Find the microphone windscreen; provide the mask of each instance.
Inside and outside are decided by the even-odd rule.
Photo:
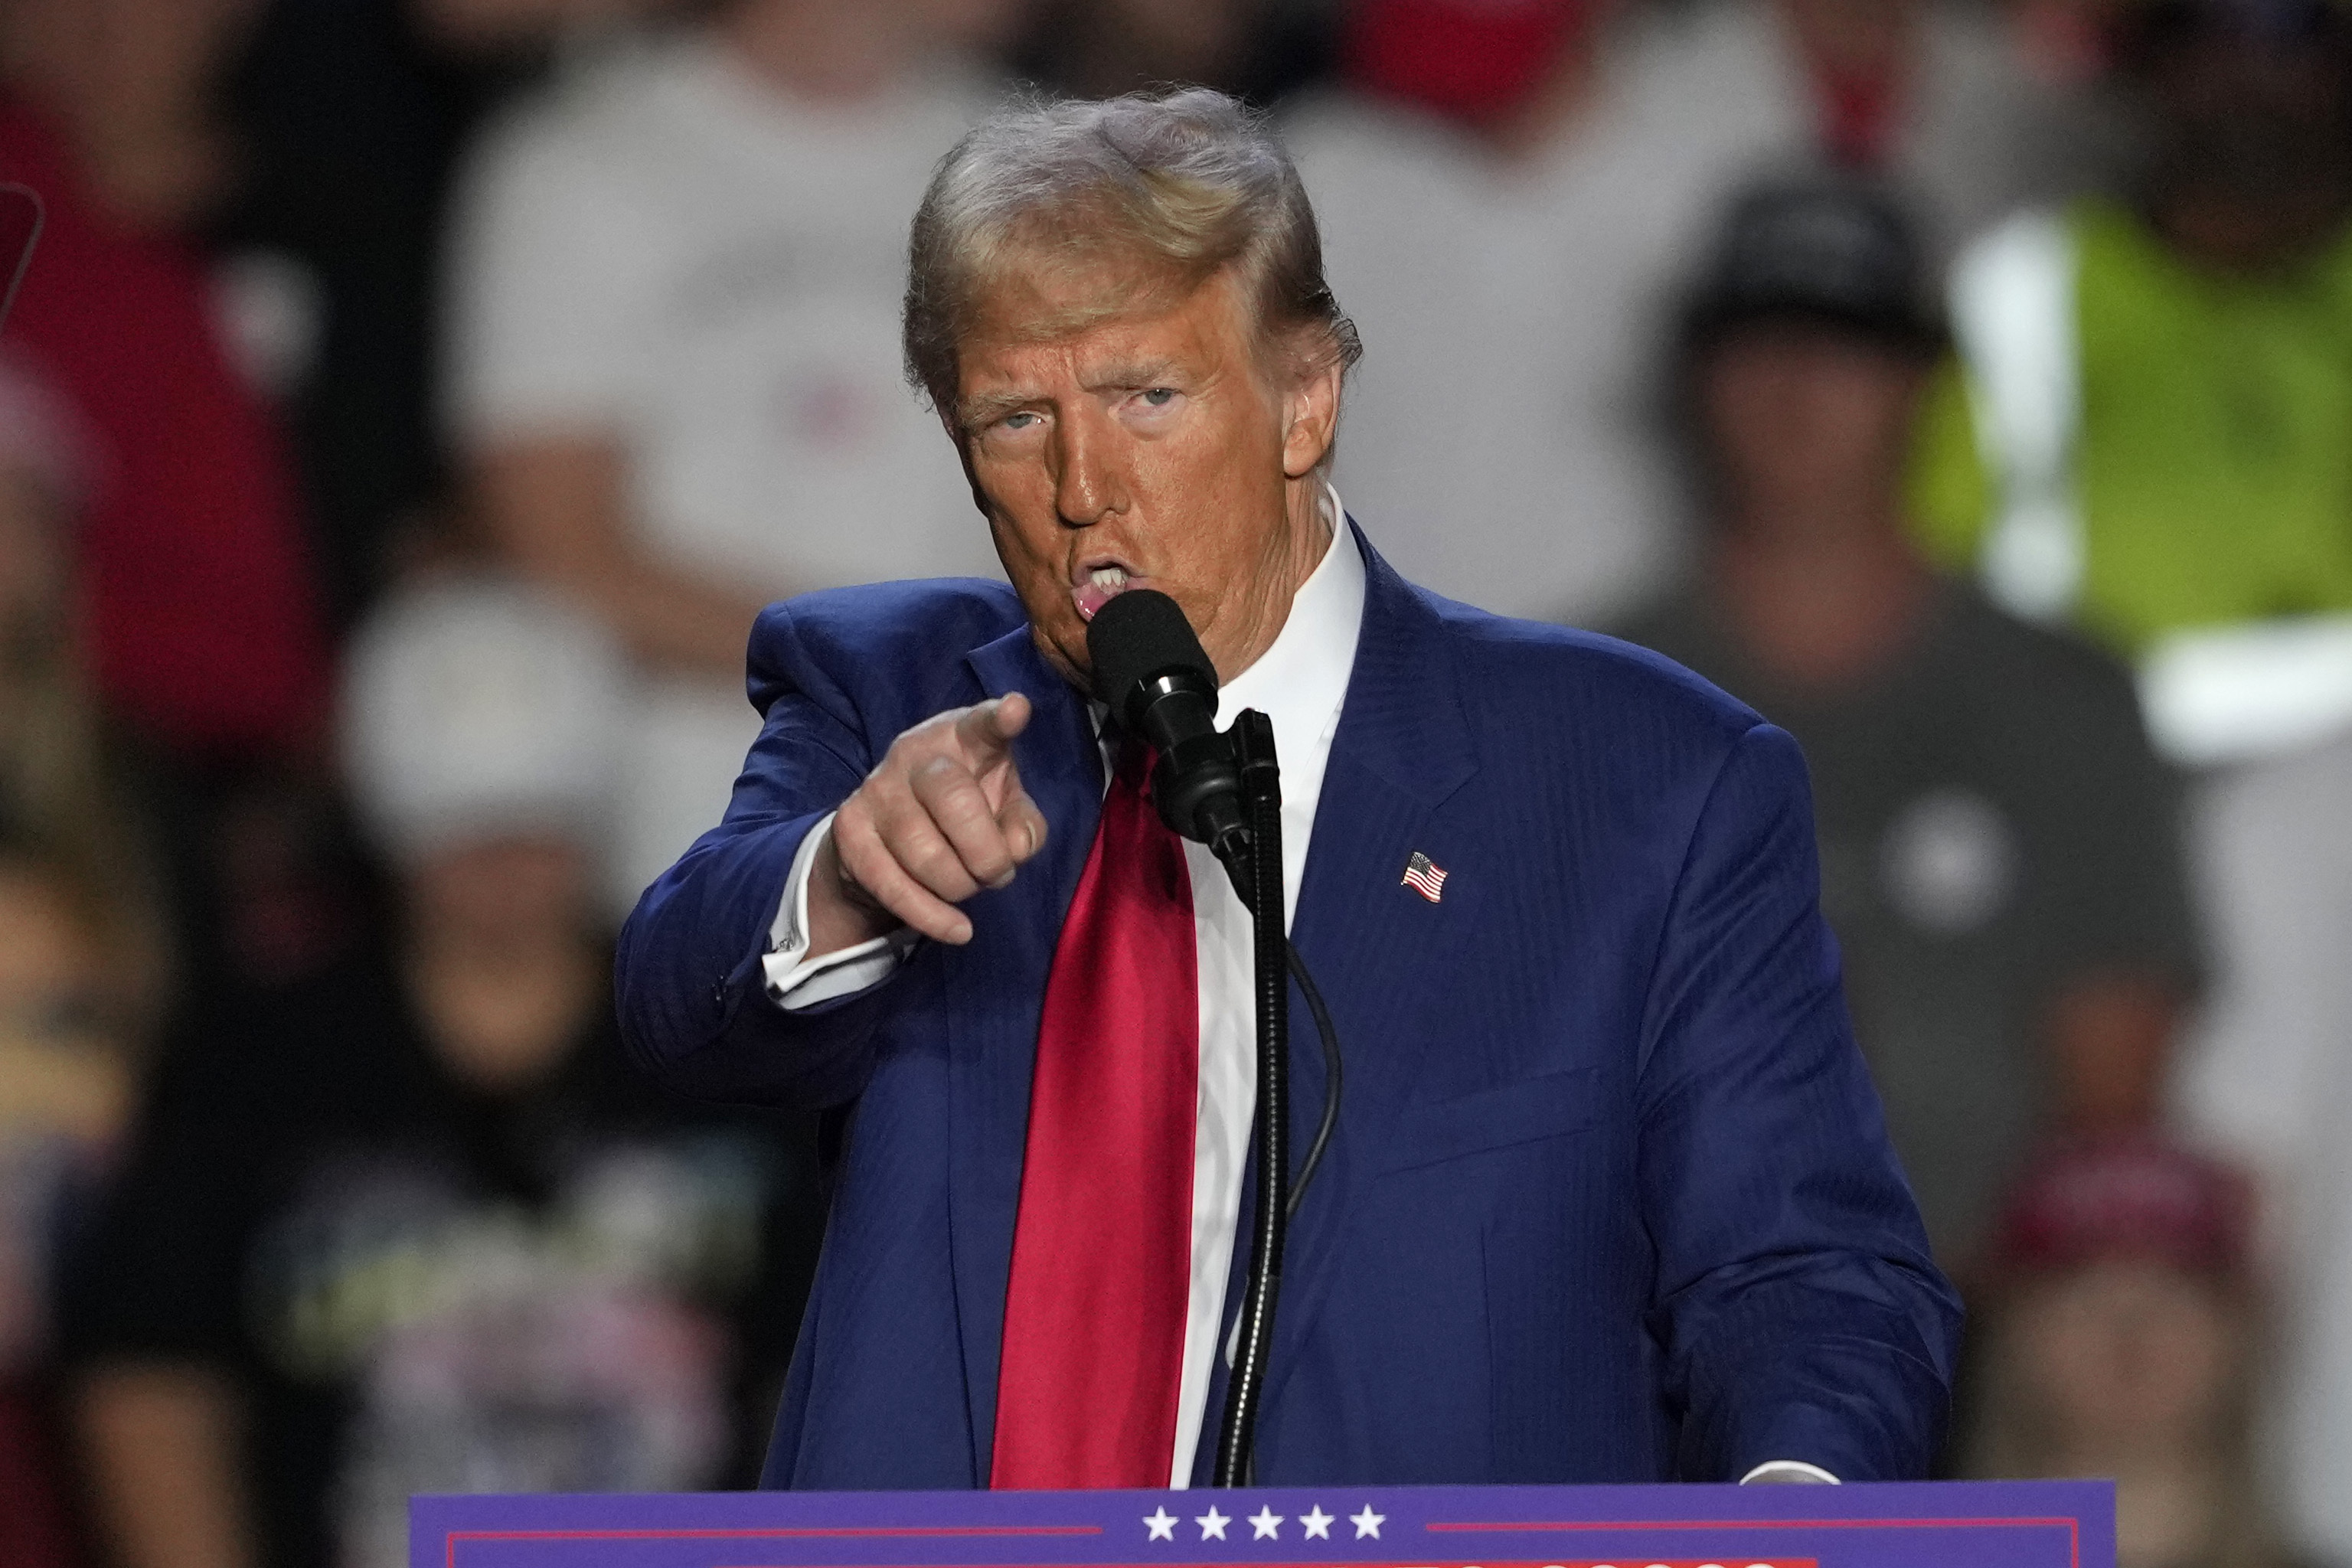
[[[1128,700],[1143,681],[1171,674],[1190,675],[1212,702],[1218,685],[1214,668],[1184,614],[1172,599],[1155,589],[1133,589],[1115,595],[1097,611],[1088,625],[1087,638],[1096,696],[1124,720]]]

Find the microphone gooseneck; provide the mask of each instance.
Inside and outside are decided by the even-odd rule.
[[[1088,625],[1087,638],[1096,692],[1122,729],[1155,748],[1161,760],[1154,778],[1154,794],[1161,816],[1172,831],[1208,846],[1239,882],[1250,837],[1239,775],[1225,741],[1216,729],[1218,679],[1192,628],[1175,601],[1157,590],[1135,589],[1118,595],[1098,611]]]

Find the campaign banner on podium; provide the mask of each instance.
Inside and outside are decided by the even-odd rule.
[[[411,1501],[411,1568],[2115,1568],[2113,1485],[2072,1481],[1824,1486],[1427,1487],[1260,1489],[1234,1491],[739,1493],[647,1495],[421,1496]]]

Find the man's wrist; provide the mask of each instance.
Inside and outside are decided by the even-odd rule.
[[[890,976],[919,941],[906,926],[897,925],[884,934],[813,952],[810,931],[813,896],[817,881],[817,856],[829,842],[835,817],[829,813],[806,834],[794,856],[761,963],[770,1000],[787,1012],[800,1012],[866,991]]]
[[[818,830],[824,834],[810,868],[806,895],[805,958],[813,960],[868,942],[897,931],[902,924],[856,883],[841,860],[835,828],[837,819],[830,819]]]

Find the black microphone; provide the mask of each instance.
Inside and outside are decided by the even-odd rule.
[[[1240,866],[1250,838],[1240,793],[1241,781],[1227,741],[1215,728],[1218,683],[1214,669],[1189,622],[1172,598],[1153,589],[1133,589],[1113,596],[1091,619],[1087,632],[1096,692],[1123,729],[1154,747],[1160,756],[1153,791],[1163,819],[1174,832],[1207,846],[1230,868]]]

